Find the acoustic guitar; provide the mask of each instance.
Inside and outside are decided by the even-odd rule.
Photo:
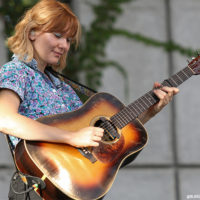
[[[15,153],[15,159],[18,169],[23,173],[42,178],[46,184],[46,188],[42,192],[42,197],[46,200],[66,200],[70,199],[83,200],[90,200],[99,199],[105,195],[111,187],[120,168],[124,165],[132,161],[145,146],[147,142],[148,138],[147,132],[137,118],[140,114],[159,101],[155,94],[151,90],[128,106],[124,106],[117,98],[107,93],[98,93],[94,95],[79,109],[75,111],[66,113],[43,117],[37,120],[43,123],[69,131],[75,131],[85,127],[92,126],[104,128],[104,135],[98,147],[91,148],[78,148],[65,144],[29,141],[23,140],[17,145]],[[168,79],[163,81],[162,86],[177,87],[193,75],[200,73],[200,55],[191,61],[185,68]]]

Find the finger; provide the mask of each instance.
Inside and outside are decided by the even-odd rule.
[[[94,136],[93,135],[92,140],[97,142],[102,140],[100,139],[103,138],[98,136]]]
[[[159,89],[155,89],[157,90],[154,90],[154,94],[161,100],[164,99],[164,98],[166,94],[167,93]]]
[[[89,146],[98,147],[99,145],[99,143],[97,142],[93,142],[95,141],[91,142]]]
[[[174,88],[173,92],[175,93],[173,94],[177,94],[179,91],[179,89],[178,88]]]
[[[104,132],[105,131],[101,132],[103,131],[99,132],[97,131],[93,134],[96,136],[102,137]]]
[[[174,87],[163,87],[162,90],[173,95],[177,94],[179,91],[179,89]]]
[[[177,93],[179,90],[178,88],[163,87],[160,89],[155,90],[157,95],[161,97],[163,96],[163,97],[167,96],[165,97],[169,96],[170,97]]]
[[[169,99],[171,100],[174,94],[173,89],[172,89],[168,87],[164,87],[166,88],[162,88],[162,92],[163,90],[166,94],[164,98]]]
[[[158,82],[154,82],[153,88],[156,88],[154,89],[159,88],[161,87],[161,84]]]
[[[167,93],[173,93],[173,88],[167,87],[162,87],[161,90]]]
[[[103,134],[104,130],[105,129],[98,127],[92,127],[94,132],[98,132],[101,133],[102,132]]]
[[[94,127],[92,131],[92,133],[93,135],[102,137],[104,132],[104,129],[100,128]]]

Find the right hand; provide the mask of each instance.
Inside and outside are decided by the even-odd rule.
[[[87,128],[83,128],[78,131],[72,132],[71,138],[70,141],[68,141],[70,145],[77,147],[84,147],[91,146],[95,147],[99,146],[99,141],[100,143],[101,139],[103,136],[104,129],[97,127],[85,127]]]

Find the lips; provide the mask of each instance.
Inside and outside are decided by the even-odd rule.
[[[62,55],[62,53],[58,52],[54,52],[54,53],[57,57],[61,57]]]

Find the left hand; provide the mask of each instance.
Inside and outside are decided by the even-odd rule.
[[[156,95],[160,100],[159,102],[152,106],[151,111],[153,115],[154,115],[162,110],[162,108],[166,105],[172,100],[173,96],[177,94],[179,91],[179,89],[174,87],[169,87],[165,86],[161,87],[161,84],[157,82],[155,82],[153,88],[154,86],[154,92]],[[160,89],[157,89],[158,88]]]
[[[144,124],[148,121],[155,115],[162,110],[162,108],[166,105],[172,100],[173,96],[179,92],[179,89],[174,87],[168,87],[166,86],[162,87],[160,83],[156,82],[155,81],[153,88],[155,89],[153,90],[156,96],[160,99],[159,102],[150,107],[149,109],[145,111],[137,118]]]

